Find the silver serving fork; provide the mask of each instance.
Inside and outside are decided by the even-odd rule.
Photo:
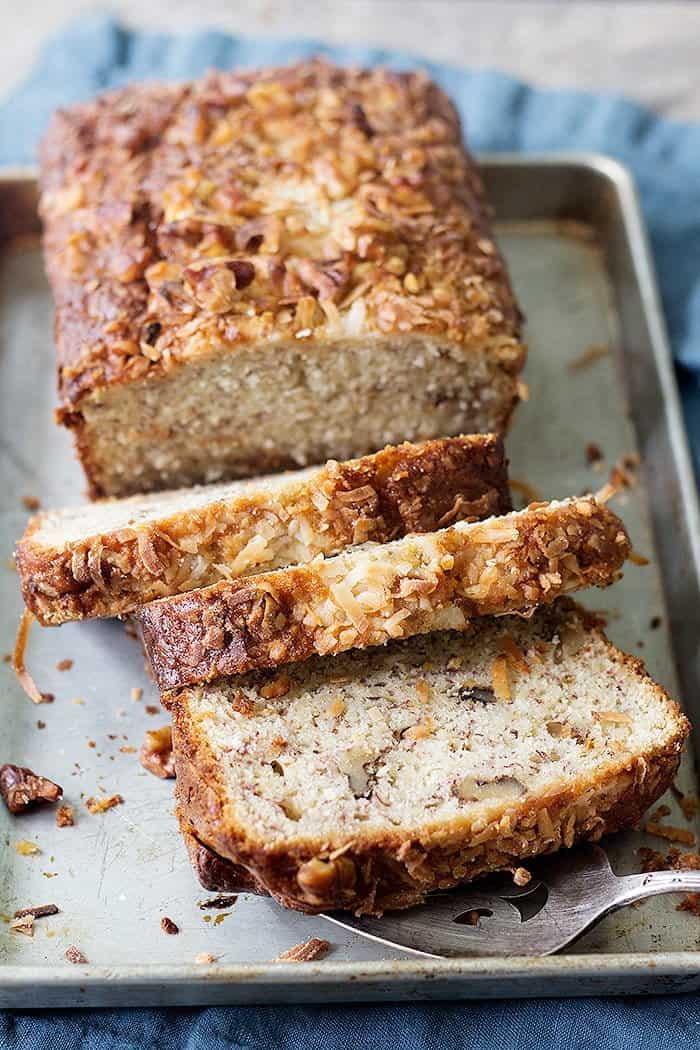
[[[607,914],[635,901],[658,894],[673,892],[700,892],[700,871],[667,871],[621,876],[613,874],[606,852],[599,846],[585,845],[572,850],[565,850],[539,862],[539,872],[523,887],[516,886],[509,877],[492,877],[478,884],[431,895],[423,905],[409,910],[389,912],[380,918],[366,916],[356,917],[340,913],[326,914],[325,918],[351,931],[396,948],[431,957],[522,956],[548,955],[565,947]]]

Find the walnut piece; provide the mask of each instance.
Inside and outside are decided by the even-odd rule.
[[[10,764],[6,764],[0,767],[0,793],[9,811],[13,814],[18,814],[25,811],[34,804],[43,802],[52,803],[57,801],[62,795],[63,791],[60,786],[48,779],[36,774],[30,769]]]
[[[353,861],[346,857],[342,856],[332,860],[326,860],[316,857],[304,863],[299,869],[297,876],[297,881],[307,900],[312,903],[322,903],[327,900],[354,888],[356,880],[356,869]]]
[[[57,905],[53,904],[33,906],[16,910],[12,918],[19,919],[28,916],[35,918],[39,918],[54,915],[59,913],[59,909]]]
[[[176,776],[175,769],[171,727],[167,725],[158,729],[147,731],[139,753],[141,765],[152,774],[162,779],[174,778]]]
[[[179,928],[173,920],[167,916],[163,916],[160,921],[160,926],[164,933],[171,935],[175,935],[180,932]]]

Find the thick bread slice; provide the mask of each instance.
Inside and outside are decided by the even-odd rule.
[[[178,692],[172,709],[179,815],[201,874],[211,888],[264,890],[289,907],[309,912],[342,907],[370,913],[419,903],[432,890],[449,887],[491,871],[509,869],[534,856],[633,825],[672,782],[689,725],[676,704],[650,679],[639,661],[616,650],[573,602],[563,599],[525,621],[519,617],[482,619],[467,633],[441,632],[364,653],[356,652],[286,667],[283,691],[274,675],[260,672]],[[201,854],[199,843],[219,857]]]
[[[340,68],[319,60],[254,72],[216,72],[189,84],[134,84],[56,114],[41,148],[41,209],[47,270],[56,306],[55,326],[61,406],[58,419],[72,429],[93,496],[117,496],[248,476],[366,454],[388,443],[505,429],[518,398],[525,349],[520,340],[520,318],[502,256],[494,242],[480,173],[463,144],[457,110],[426,74]]]
[[[388,541],[411,532],[427,532],[458,520],[483,518],[511,510],[506,461],[501,438],[491,435],[473,435],[391,447],[360,459],[252,480],[103,502],[34,516],[17,546],[16,556],[26,605],[42,624],[58,624],[69,620],[126,613],[148,601],[233,578],[290,564],[308,562],[319,554],[333,554],[355,543]]]
[[[334,557],[209,587],[147,605],[138,614],[146,649],[160,689],[168,690],[221,676],[384,643],[390,640],[439,629],[463,629],[473,616],[514,612],[526,613],[561,594],[592,585],[605,586],[617,578],[630,548],[624,528],[617,516],[590,496],[546,504],[533,504],[525,510],[475,523],[461,522],[435,533],[407,537],[389,544],[357,548]]]

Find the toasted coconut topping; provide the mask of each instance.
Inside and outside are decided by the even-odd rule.
[[[480,178],[462,144],[458,116],[447,98],[424,74],[339,68],[319,60],[256,73],[213,72],[191,85],[134,85],[56,115],[42,149],[42,201],[49,271],[57,302],[57,324],[63,396],[68,404],[96,386],[168,371],[179,361],[250,341],[303,340],[352,335],[439,334],[467,348],[493,340],[507,364],[519,357],[518,316],[500,256],[490,236]]]

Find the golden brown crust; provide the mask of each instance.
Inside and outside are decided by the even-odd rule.
[[[252,888],[252,892],[267,892],[285,906],[310,913],[340,908],[369,914],[416,905],[433,890],[449,888],[493,871],[511,869],[528,858],[633,826],[672,783],[690,726],[678,707],[658,685],[651,683],[660,700],[668,706],[668,732],[663,743],[643,754],[613,759],[592,782],[589,776],[568,783],[565,789],[521,803],[510,802],[505,812],[496,814],[490,823],[458,818],[440,826],[369,833],[346,840],[340,827],[332,841],[306,839],[275,848],[258,841],[236,823],[226,802],[227,794],[221,769],[205,737],[189,719],[186,692],[178,696],[173,709],[179,815],[182,827],[194,838],[198,872],[208,871],[212,889]],[[600,632],[595,632],[604,639],[621,671],[652,682],[642,662],[615,649]],[[562,599],[552,611],[551,620],[573,612],[586,624],[591,620],[571,602]],[[226,860],[236,868],[221,867]],[[227,880],[217,886],[216,878]]]
[[[144,642],[158,686],[165,691],[227,675],[374,645],[443,627],[465,628],[471,617],[512,612],[524,613],[567,592],[591,585],[606,586],[616,579],[630,548],[622,523],[610,510],[588,497],[557,504],[532,504],[526,511],[493,519],[465,530],[460,524],[423,538],[404,541],[405,547],[381,549],[371,565],[365,566],[363,551],[217,585],[145,606],[138,614]],[[343,580],[361,573],[352,590]]]
[[[320,553],[332,554],[350,545],[370,541],[383,543],[412,532],[429,532],[459,520],[476,520],[510,511],[511,505],[507,479],[507,466],[501,438],[491,435],[476,435],[389,447],[371,456],[343,463],[330,462],[313,475],[270,499],[263,490],[211,501],[205,508],[166,513],[155,522],[88,535],[59,549],[41,542],[41,530],[50,513],[33,517],[15,552],[25,604],[45,626],[70,620],[128,613],[146,602],[217,582],[232,565],[237,566],[246,543],[256,531],[256,523],[268,520],[277,510],[280,536],[289,535],[289,522],[314,532]],[[243,576],[271,565],[252,561],[231,574]]]
[[[56,333],[63,423],[81,428],[80,401],[112,385],[165,375],[188,360],[210,352],[230,352],[243,343],[327,339],[349,329],[368,337],[418,331],[466,348],[491,344],[504,368],[516,375],[522,364],[518,314],[502,260],[491,239],[480,177],[461,141],[458,117],[447,97],[422,74],[336,68],[319,60],[257,73],[212,73],[199,82],[182,85],[134,85],[56,115],[41,149],[42,209],[48,270],[56,302]]]

